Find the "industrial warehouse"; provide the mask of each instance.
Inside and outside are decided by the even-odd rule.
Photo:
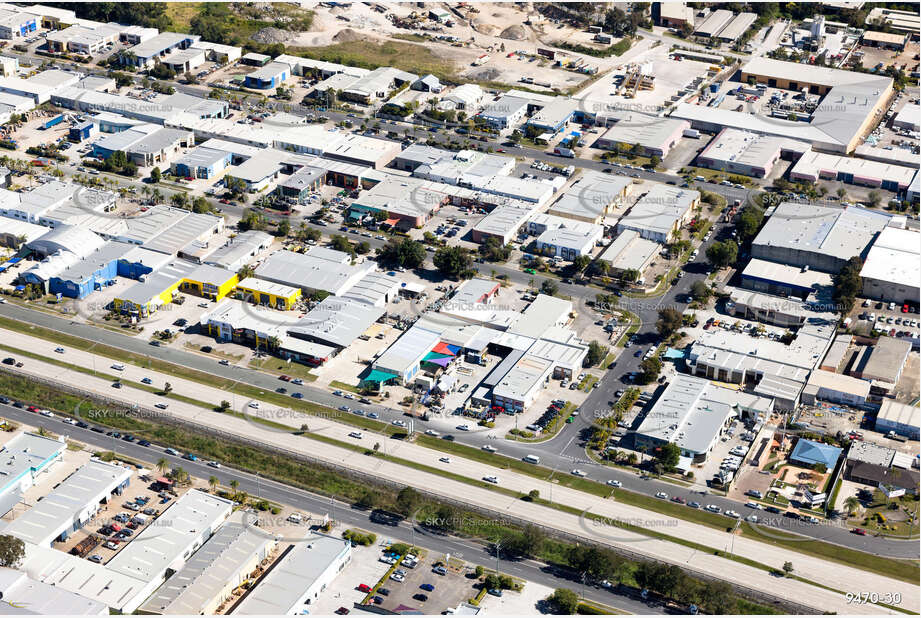
[[[916,11],[849,2],[774,5],[710,3],[323,3],[291,4],[85,5],[0,7],[0,146],[0,327],[4,340],[0,400],[0,514],[9,567],[0,570],[3,602],[33,613],[253,615],[678,613],[689,614],[918,612],[921,601],[911,580],[917,517],[921,279]],[[841,592],[854,580],[896,596],[853,604]],[[783,546],[765,540],[773,532],[808,542]],[[460,536],[490,551],[458,551]],[[586,526],[577,513],[589,507],[598,524]]]

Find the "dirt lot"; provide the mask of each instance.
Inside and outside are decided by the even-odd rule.
[[[916,58],[919,52],[919,44],[915,42],[907,45],[903,51],[899,52],[870,46],[862,45],[858,46],[858,51],[863,52],[862,65],[871,68],[883,63],[884,67],[905,65],[909,71],[914,67],[918,67],[918,61]]]

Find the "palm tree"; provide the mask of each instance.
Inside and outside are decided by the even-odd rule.
[[[210,488],[212,492],[216,492],[215,491],[219,484],[219,480],[214,476],[210,476],[208,481]]]
[[[185,484],[190,475],[181,467],[176,467],[172,473],[174,481],[178,484]]]
[[[234,479],[229,482],[229,485],[234,492],[236,492],[236,491],[239,486],[239,482],[235,479]]]
[[[859,499],[855,496],[850,496],[844,501],[844,505],[850,515],[854,515],[858,511],[860,507],[860,503]]]
[[[169,465],[169,463],[167,459],[161,457],[157,462],[156,465],[157,468],[161,474],[164,472]]]

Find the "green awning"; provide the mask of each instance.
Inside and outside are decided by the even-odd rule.
[[[352,220],[358,220],[362,218],[363,214],[359,212],[353,210],[349,212],[349,214],[348,218]]]
[[[429,352],[422,360],[425,361],[436,360],[446,358],[453,358],[453,356],[448,354],[444,354],[436,352]]]
[[[394,374],[388,372],[372,369],[368,376],[362,379],[363,382],[370,382],[383,383],[397,378],[398,376]]]

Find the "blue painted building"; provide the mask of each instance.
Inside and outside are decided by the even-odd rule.
[[[209,179],[214,177],[231,164],[232,153],[225,151],[200,146],[188,152],[179,159],[171,164],[171,171],[175,176]]]
[[[96,131],[94,123],[91,121],[86,121],[70,128],[68,132],[68,137],[69,141],[79,143],[93,135]]]
[[[291,67],[286,63],[272,62],[245,76],[244,86],[247,88],[263,90],[275,88],[285,82],[291,75]]]
[[[131,250],[133,245],[114,241],[107,243],[89,255],[71,264],[59,273],[49,278],[48,291],[52,294],[60,294],[66,297],[82,299],[94,291],[99,290],[115,281],[118,271],[118,265],[119,259]]]

